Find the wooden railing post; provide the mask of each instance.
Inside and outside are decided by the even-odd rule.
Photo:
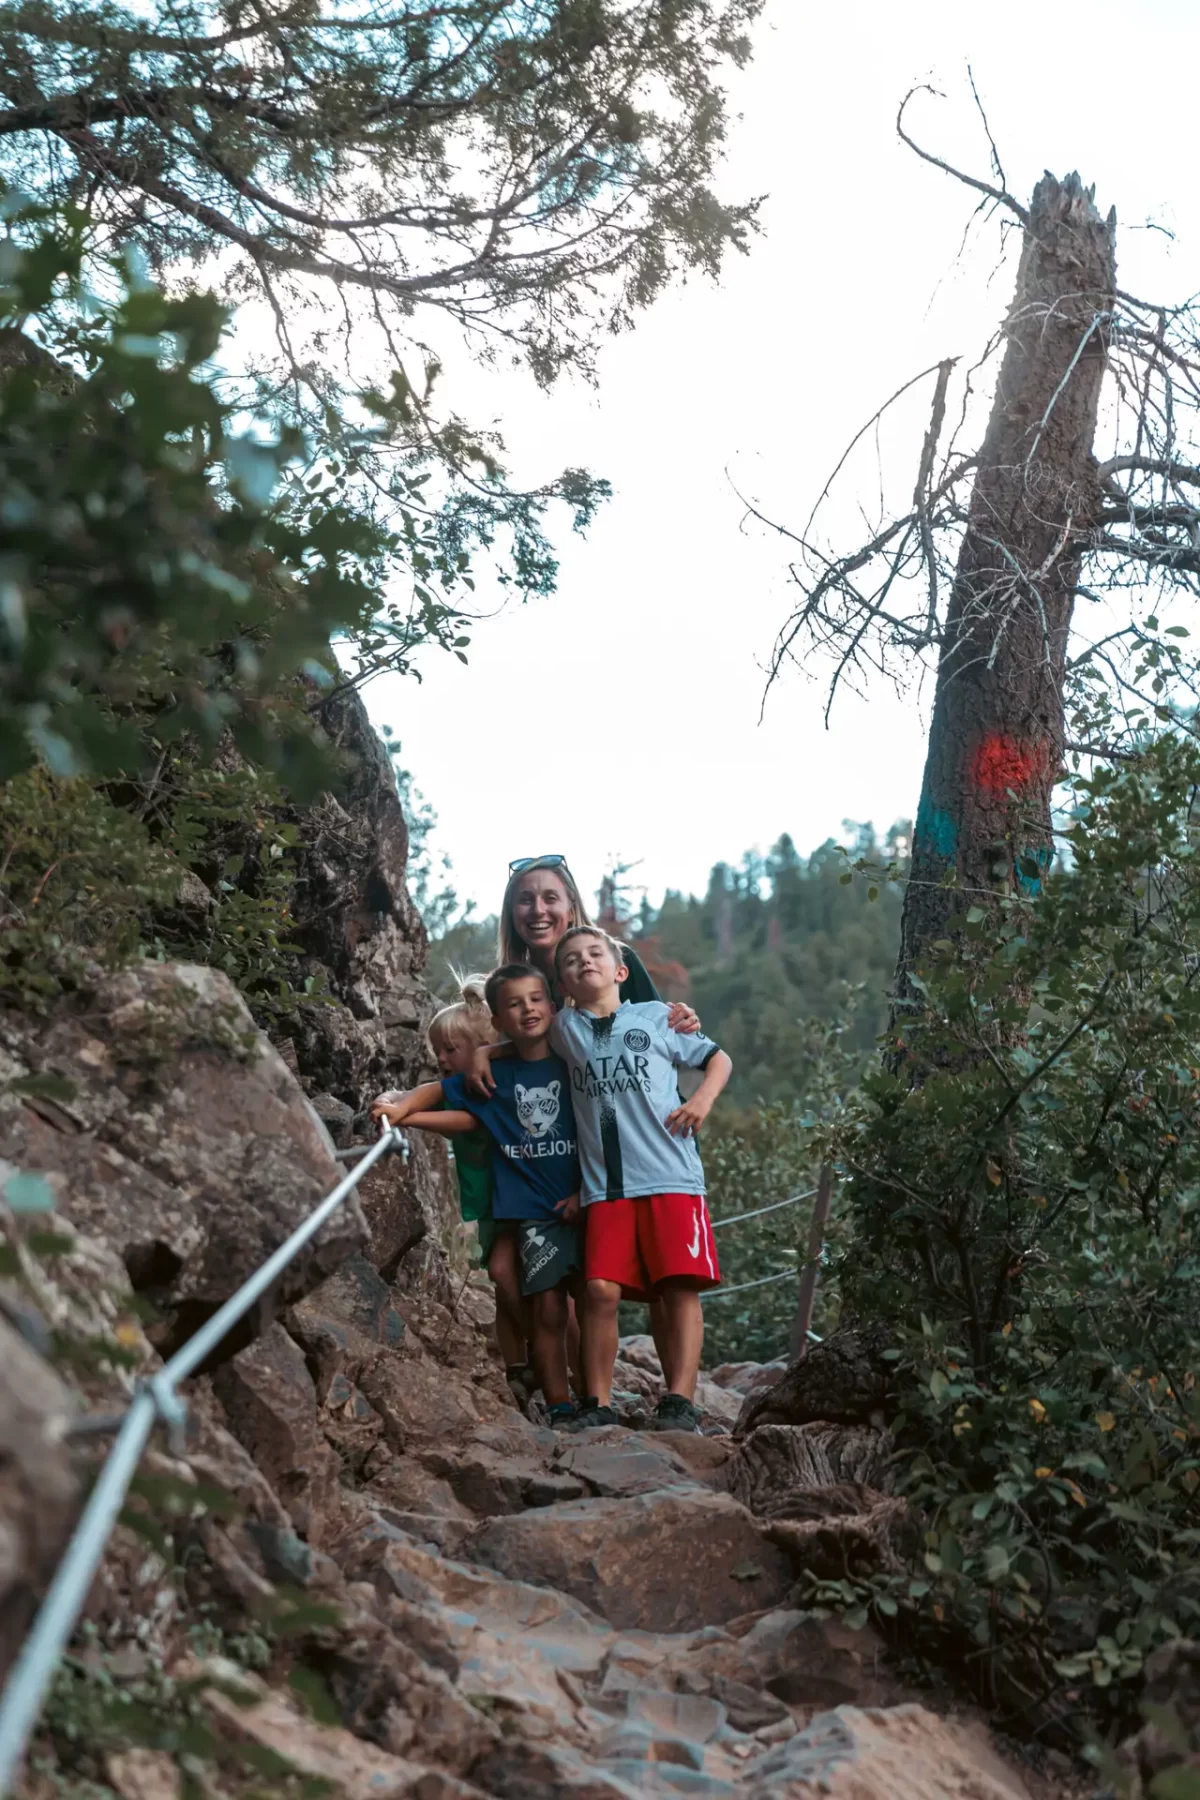
[[[803,1358],[807,1351],[819,1274],[821,1252],[830,1209],[832,1190],[832,1171],[828,1163],[821,1166],[810,1226],[805,1262],[800,1272],[798,1302],[792,1337],[792,1354],[795,1361]]]

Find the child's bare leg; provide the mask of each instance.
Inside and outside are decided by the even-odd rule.
[[[587,1282],[583,1352],[586,1396],[596,1398],[601,1405],[610,1405],[612,1376],[618,1348],[618,1310],[621,1293],[620,1283],[593,1279]]]
[[[703,1316],[699,1292],[687,1284],[669,1281],[664,1283],[659,1293],[665,1340],[661,1354],[665,1391],[693,1400],[700,1365],[704,1333]]]
[[[660,1295],[656,1295],[649,1301],[649,1313],[650,1331],[661,1366],[665,1373],[669,1339],[667,1319]]]
[[[566,1340],[569,1371],[577,1393],[583,1395],[584,1366],[583,1357],[583,1326],[582,1305],[576,1306],[576,1291],[582,1303],[582,1289],[568,1290],[568,1319]]]
[[[552,1406],[569,1403],[569,1390],[566,1335],[568,1319],[568,1299],[564,1290],[550,1289],[534,1295],[532,1301],[533,1327],[532,1347],[534,1364],[546,1404]]]
[[[496,1290],[497,1310],[496,1330],[498,1343],[505,1366],[510,1367],[524,1364],[527,1357],[527,1322],[519,1285],[516,1245],[511,1235],[501,1234],[493,1245],[488,1262],[488,1274]]]
[[[524,1365],[528,1359],[527,1340],[524,1320],[518,1315],[514,1316],[506,1299],[497,1288],[496,1336],[502,1359],[506,1368]]]

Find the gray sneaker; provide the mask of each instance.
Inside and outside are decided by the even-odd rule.
[[[620,1421],[616,1412],[611,1406],[585,1401],[580,1407],[572,1424],[566,1428],[576,1432],[609,1426],[619,1425]]]
[[[646,1421],[644,1429],[656,1431],[680,1431],[692,1433],[700,1433],[700,1411],[690,1400],[679,1394],[668,1392],[662,1396],[653,1413]]]

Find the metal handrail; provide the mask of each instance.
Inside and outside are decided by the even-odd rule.
[[[796,1280],[798,1271],[793,1268],[732,1286],[726,1286],[702,1292],[701,1297],[702,1301],[709,1302],[786,1279]]]
[[[376,1162],[393,1150],[407,1157],[408,1141],[398,1128],[389,1126],[302,1224],[135,1395],[0,1699],[0,1796],[8,1795],[62,1654],[71,1637],[156,1420],[166,1424],[175,1453],[183,1452],[186,1406],[175,1385],[195,1372],[225,1337],[228,1331],[265,1293]]]
[[[815,1197],[819,1190],[815,1188],[802,1193],[794,1195],[760,1208],[721,1218],[710,1220],[713,1231],[743,1220],[755,1218]]]

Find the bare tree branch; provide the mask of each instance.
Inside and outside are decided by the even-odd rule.
[[[927,84],[919,84],[908,91],[897,113],[896,130],[902,141],[922,159],[1012,211],[1024,226],[1028,223],[1028,213],[1005,188],[999,188],[968,175],[925,150],[912,139],[903,127],[904,112],[914,95],[923,92],[942,98],[939,91]]]

